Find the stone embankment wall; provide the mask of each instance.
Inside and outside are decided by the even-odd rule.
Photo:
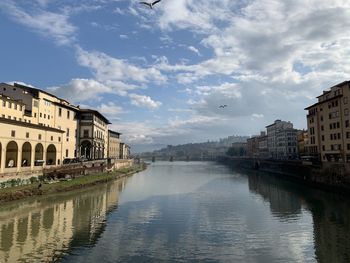
[[[266,159],[248,158],[241,158],[225,156],[222,156],[217,159],[220,162],[236,168],[252,169],[265,172],[273,173],[282,178],[297,181],[304,184],[326,189],[326,190],[339,191],[350,193],[350,164],[346,163],[326,163],[317,165],[296,160],[296,161]]]
[[[53,179],[69,177],[77,177],[91,174],[107,172],[112,172],[118,169],[129,168],[134,164],[134,159],[116,159],[108,163],[107,160],[97,160],[71,164],[63,165],[59,167],[54,167],[47,169],[43,169],[39,170],[34,173],[30,173],[22,172],[24,173],[1,174],[0,177],[0,188],[5,188],[13,186],[25,185],[30,184],[39,180],[43,176],[48,177]]]

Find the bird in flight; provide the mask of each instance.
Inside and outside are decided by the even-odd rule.
[[[220,105],[219,108],[223,108],[227,107],[226,103],[225,105]]]
[[[157,0],[153,2],[148,3],[150,2],[138,2],[141,4],[148,5],[146,6],[150,7],[150,9],[153,9],[153,6],[161,1],[162,0]]]

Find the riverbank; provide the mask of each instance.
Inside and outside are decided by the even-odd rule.
[[[315,165],[309,164],[305,165],[302,161],[278,160],[250,158],[241,158],[225,156],[218,157],[219,162],[234,168],[239,168],[271,173],[282,179],[294,181],[300,184],[332,192],[342,193],[348,195],[350,194],[350,165],[346,163],[327,163]]]
[[[40,182],[27,185],[20,186],[2,189],[0,191],[0,203],[4,203],[8,202],[36,196],[48,195],[58,193],[64,192],[71,191],[104,183],[124,177],[134,175],[132,174],[137,173],[146,169],[146,164],[141,164],[126,168],[122,168],[110,173],[101,173],[82,176],[71,180],[61,181],[57,181],[50,183],[44,183]]]

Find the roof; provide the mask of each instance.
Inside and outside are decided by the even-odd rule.
[[[113,131],[109,129],[108,132],[119,136],[119,135],[123,134],[115,131]]]
[[[2,98],[6,100],[15,102],[22,105],[26,105],[20,100],[16,100],[13,98],[3,94],[0,94],[0,98]]]
[[[82,113],[90,113],[94,114],[98,116],[106,122],[104,123],[111,124],[111,122],[104,116],[99,112],[95,110],[89,109],[80,109],[79,111]]]
[[[311,108],[324,103],[332,100],[343,96],[344,95],[340,94],[338,95],[322,101],[320,101],[312,105],[305,108],[304,110],[309,110]]]
[[[336,87],[340,87],[345,85],[346,84],[350,84],[350,83],[349,79],[348,81],[344,81],[331,87],[330,87],[328,91],[324,91],[323,94],[320,95],[315,98],[318,98],[326,94],[330,93],[332,88]]]

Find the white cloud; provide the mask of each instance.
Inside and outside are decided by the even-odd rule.
[[[113,119],[118,119],[120,114],[124,113],[124,111],[122,107],[112,102],[107,102],[109,103],[103,103],[97,107],[97,110],[103,114],[104,114],[110,118]]]
[[[128,39],[128,36],[123,34],[119,35],[120,39]]]
[[[109,56],[102,52],[93,51],[91,52],[86,51],[81,48],[77,48],[77,57],[78,63],[82,66],[90,68],[93,72],[97,80],[102,82],[123,81],[129,81],[141,83],[147,83],[151,81],[158,83],[163,83],[167,80],[166,76],[162,75],[160,71],[152,67],[144,68],[138,67],[129,63],[125,60],[120,59]]]
[[[68,84],[58,87],[53,87],[47,88],[52,92],[58,96],[66,99],[73,103],[80,103],[85,101],[94,100],[99,100],[99,95],[106,93],[113,93],[113,89],[95,80],[91,79],[72,79]]]
[[[42,35],[46,37],[50,37],[59,45],[65,45],[72,44],[75,40],[75,36],[77,28],[69,22],[69,16],[65,14],[60,13],[55,13],[47,11],[41,9],[30,12],[17,6],[13,1],[7,0],[2,0],[0,3],[0,7],[14,20],[19,23],[27,27],[36,31]],[[44,5],[47,1],[42,2]]]
[[[131,104],[132,104],[139,107],[145,107],[149,109],[154,110],[160,107],[162,104],[161,102],[153,100],[152,98],[148,96],[135,94],[133,93],[134,94],[130,94],[129,96],[131,100]]]
[[[188,50],[189,50],[195,53],[199,56],[201,56],[201,55],[198,49],[193,46],[188,46]]]

